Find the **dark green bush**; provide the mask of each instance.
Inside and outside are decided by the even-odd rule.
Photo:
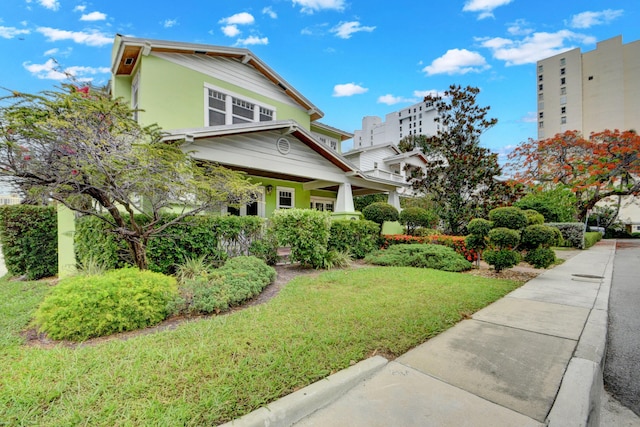
[[[419,228],[415,230],[414,235],[415,236],[420,237],[424,237],[442,234],[437,229],[429,228]]]
[[[418,207],[409,207],[402,210],[399,215],[399,220],[401,224],[405,225],[407,234],[414,235],[416,229],[421,227],[428,228],[432,228],[436,226],[438,221],[438,217],[434,212]]]
[[[369,205],[365,207],[362,211],[362,213],[365,219],[375,222],[381,225],[386,221],[399,221],[399,213],[397,209],[391,205],[387,203],[383,202],[377,202]]]
[[[141,271],[131,268],[113,270],[99,276],[80,275],[61,280],[52,290],[36,311],[35,322],[39,330],[46,333],[53,339],[66,339],[76,341],[82,341],[90,338],[147,327],[158,323],[166,317],[169,311],[169,305],[177,296],[177,287],[175,278],[149,271]]]
[[[519,230],[527,226],[527,217],[521,209],[516,207],[501,207],[493,209],[489,212],[489,220],[493,222],[495,228],[503,227],[515,230]]]
[[[594,245],[599,241],[602,239],[602,234],[599,232],[586,232],[584,235],[585,247],[583,248],[587,249]]]
[[[557,243],[557,237],[556,228],[541,224],[533,224],[535,225],[530,225],[523,230],[521,236],[521,244],[524,249],[535,249],[539,247],[548,247]]]
[[[170,226],[160,235],[151,238],[147,246],[149,269],[167,274],[173,274],[178,265],[189,259],[205,257],[206,262],[219,265],[229,256],[249,253],[252,242],[261,238],[264,219],[250,216],[245,217],[202,215],[190,217],[181,224]],[[123,267],[134,264],[128,247],[125,242],[108,230],[108,225],[96,217],[86,216],[76,221],[75,245],[76,259],[81,263],[90,259],[110,269]],[[161,220],[161,224],[174,218],[176,214],[166,214]],[[140,215],[135,218],[139,223],[144,223],[150,219]]]
[[[493,229],[489,231],[488,236],[489,240],[489,244],[494,247],[501,249],[513,249],[519,244],[520,240],[520,232],[516,230],[503,227],[499,227]]]
[[[307,209],[284,209],[275,211],[271,220],[278,237],[279,244],[291,247],[290,260],[315,268],[323,268],[329,239],[331,226],[330,213]]]
[[[569,247],[573,247],[582,249],[584,246],[584,240],[585,224],[580,222],[575,222],[571,223],[547,223],[547,225],[557,228],[561,233],[564,241],[564,245]]]
[[[527,218],[528,224],[529,225],[544,224],[545,220],[544,216],[538,212],[532,209],[525,209],[527,210],[523,210],[523,211]]]
[[[268,227],[265,231],[263,237],[253,241],[249,248],[249,254],[261,259],[268,265],[275,265],[279,261],[278,250],[279,245],[276,233],[273,227]]]
[[[406,266],[424,268],[429,268],[447,271],[457,272],[469,270],[473,265],[461,255],[457,253],[452,249],[448,247],[440,245],[424,244],[412,244],[410,245],[393,245],[388,248],[374,252],[365,257],[366,262],[377,265],[392,266]]]
[[[551,248],[545,247],[538,247],[531,250],[526,253],[524,260],[536,268],[546,268],[553,264],[556,260],[555,253]]]
[[[480,218],[473,218],[467,225],[467,229],[468,233],[484,237],[488,236],[489,231],[494,227],[494,224],[490,221]]]
[[[484,259],[488,264],[493,266],[496,272],[500,272],[505,269],[510,268],[518,264],[521,260],[521,255],[516,251],[511,250],[507,249],[501,249],[499,250],[490,250],[484,251],[483,256]]]
[[[7,270],[12,276],[24,275],[31,280],[57,275],[58,269],[57,213],[55,207],[49,207],[25,205],[6,205],[0,207],[0,240]]]
[[[263,289],[275,279],[276,272],[261,259],[251,256],[241,256],[228,259],[222,267],[184,281],[180,287],[180,296],[174,304],[174,313],[197,314],[219,313],[258,295]]]
[[[357,221],[349,220],[335,220],[331,222],[330,235],[328,242],[328,251],[347,252],[355,259],[362,259],[369,253],[375,250],[379,247],[379,242],[380,226],[376,223],[372,221],[362,220]]]

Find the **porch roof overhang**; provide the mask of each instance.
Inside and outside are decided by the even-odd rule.
[[[244,48],[236,48],[202,44],[169,41],[130,37],[117,34],[116,39],[117,50],[113,54],[111,69],[112,75],[130,75],[134,70],[141,56],[147,56],[153,52],[169,53],[192,54],[204,55],[214,57],[223,57],[236,59],[255,68],[276,86],[307,111],[313,122],[323,117],[324,113],[313,104],[284,79],[248,49]]]
[[[383,191],[393,191],[398,188],[408,186],[404,184],[366,175],[337,152],[319,141],[308,131],[293,120],[276,121],[185,129],[174,130],[167,133],[162,140],[166,142],[181,142],[186,149],[195,141],[223,137],[273,131],[277,131],[283,135],[292,135],[311,149],[320,155],[344,173],[344,182],[351,183],[354,193],[360,192],[364,194]],[[306,187],[310,189],[321,189],[337,191],[341,182],[335,181],[325,181],[289,173],[282,171],[258,169],[240,165],[230,165],[222,164],[232,169],[242,171],[250,175],[306,183]]]

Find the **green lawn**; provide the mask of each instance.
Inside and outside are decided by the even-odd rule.
[[[278,398],[378,352],[399,355],[450,327],[463,318],[518,287],[519,283],[462,274],[411,268],[377,267],[323,273],[318,278],[300,277],[291,282],[269,303],[222,316],[186,323],[173,330],[75,348],[57,346],[52,349],[25,347],[19,333],[27,326],[31,314],[50,286],[44,282],[0,282],[0,425],[27,425],[50,426],[70,425],[139,426],[214,425],[236,418]]]

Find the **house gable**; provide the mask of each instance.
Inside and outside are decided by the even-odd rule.
[[[225,89],[238,95],[276,106],[278,119],[293,119],[310,129],[310,122],[323,116],[322,112],[247,49],[227,48],[215,46],[132,38],[117,35],[112,56],[112,70],[113,74],[112,89],[114,96],[121,96],[128,100],[132,97],[131,89],[132,77],[139,73],[138,107],[146,111],[140,113],[141,121],[147,124],[158,123],[166,129],[205,126],[205,101],[204,88],[206,84]]]

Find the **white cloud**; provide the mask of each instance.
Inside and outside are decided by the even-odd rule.
[[[99,12],[95,11],[87,14],[83,14],[80,19],[82,21],[98,21],[105,20],[106,18],[106,14]]]
[[[538,120],[538,114],[535,112],[527,112],[527,114],[519,120],[522,122],[527,123],[536,123]]]
[[[98,67],[74,66],[62,69],[56,61],[52,59],[48,59],[44,64],[32,64],[28,62],[23,63],[23,67],[39,79],[54,80],[61,81],[71,78],[82,81],[91,81],[93,76],[97,74],[107,74],[111,70],[107,67]]]
[[[44,56],[52,56],[58,53],[59,51],[59,49],[57,48],[53,48],[44,52]]]
[[[514,40],[502,38],[478,39],[482,46],[491,50],[494,58],[505,61],[507,66],[535,63],[539,60],[552,56],[573,48],[573,46],[566,45],[567,42],[576,41],[586,44],[590,44],[595,43],[595,38],[575,33],[568,30],[562,30],[555,33],[538,32],[528,36],[521,40]]]
[[[354,83],[348,83],[344,84],[338,84],[334,86],[334,91],[332,96],[337,97],[342,97],[355,95],[365,93],[369,90],[368,89]]]
[[[228,36],[229,37],[234,37],[240,34],[241,32],[236,25],[227,25],[221,28],[221,29],[224,35]]]
[[[58,48],[53,48],[48,50],[43,53],[43,56],[52,57],[69,57],[73,51],[73,49],[69,47],[70,48],[64,49],[66,50],[61,50]]]
[[[244,25],[253,24],[255,20],[251,14],[245,12],[241,12],[233,15],[229,17],[224,18],[219,21],[219,23],[230,25]]]
[[[447,51],[444,55],[436,59],[429,65],[422,69],[429,75],[442,74],[447,74],[451,75],[458,74],[466,74],[470,72],[480,72],[490,68],[483,56],[476,52],[469,51],[465,49],[452,49]]]
[[[518,36],[522,36],[531,34],[534,30],[530,28],[528,22],[523,19],[519,19],[514,22],[509,24],[507,30],[509,34]]]
[[[596,25],[610,24],[610,22],[623,15],[624,10],[617,10],[608,9],[598,12],[586,11],[573,16],[569,25],[574,28],[589,28]]]
[[[78,5],[72,10],[75,12],[84,12],[86,10],[86,6],[84,5]]]
[[[416,103],[417,101],[416,99],[412,98],[407,98],[399,96],[398,97],[390,94],[385,94],[387,95],[380,96],[377,101],[377,103],[380,103],[388,105],[394,105],[400,103]]]
[[[58,1],[59,0],[38,0],[38,3],[42,6],[48,9],[56,11],[58,10],[60,5]]]
[[[161,22],[161,23],[164,28],[169,28],[174,27],[178,23],[177,19],[167,19]]]
[[[344,10],[345,6],[345,0],[292,0],[293,6],[297,5],[301,6],[301,12],[311,14],[317,11],[323,10],[327,9],[340,11]]]
[[[277,19],[278,17],[277,13],[274,11],[273,10],[271,6],[267,6],[262,9],[262,13],[267,15],[271,18],[273,19]]]
[[[370,32],[374,31],[376,27],[366,26],[361,26],[359,21],[352,21],[350,22],[342,22],[330,30],[331,32],[336,34],[336,36],[345,39],[349,39],[352,34],[359,32]]]
[[[101,46],[113,43],[113,39],[98,31],[86,32],[76,32],[51,28],[49,27],[40,27],[36,30],[47,37],[49,41],[71,40],[79,44],[84,44],[90,46]]]
[[[29,32],[31,31],[24,29],[18,29],[14,27],[10,27],[0,26],[0,37],[7,39],[11,39],[17,36],[18,36],[31,33]]]
[[[267,45],[268,43],[268,38],[266,37],[260,38],[255,36],[251,36],[244,39],[239,39],[236,44],[237,45]]]
[[[221,19],[218,23],[225,24],[221,29],[224,35],[231,37],[237,37],[241,32],[237,25],[252,25],[255,21],[254,17],[250,14],[245,12],[241,12],[225,18]]]
[[[479,20],[491,17],[494,17],[493,10],[501,6],[509,4],[513,0],[467,0],[463,8],[463,11],[472,12],[479,12],[478,18]]]

